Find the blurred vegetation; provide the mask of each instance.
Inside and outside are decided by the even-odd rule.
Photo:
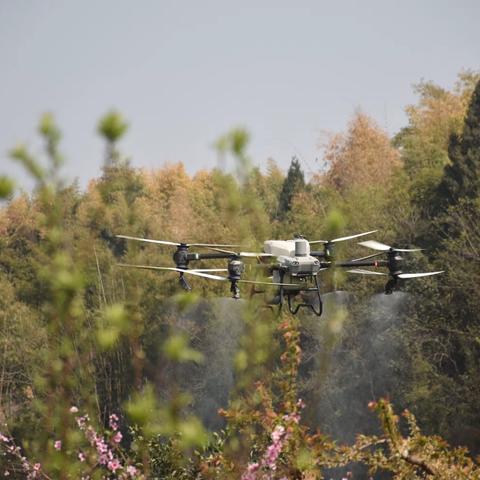
[[[233,175],[218,168],[189,176],[181,163],[150,171],[132,168],[117,146],[129,125],[118,112],[111,111],[99,121],[98,132],[107,144],[103,174],[82,191],[62,180],[61,132],[51,113],[43,116],[37,129],[44,143],[44,158],[37,158],[22,144],[10,151],[37,182],[33,193],[15,192],[13,179],[0,175],[0,358],[0,450],[0,474],[12,478],[246,478],[368,478],[480,478],[473,456],[480,453],[480,214],[480,82],[477,73],[463,72],[451,92],[429,81],[417,85],[418,103],[407,107],[408,125],[392,139],[368,116],[356,111],[345,132],[332,135],[324,146],[324,159],[329,168],[306,180],[299,161],[294,157],[286,176],[271,159],[265,168],[253,167],[248,153],[249,133],[239,128],[226,133],[215,144],[220,158],[232,155],[238,168]],[[174,274],[120,268],[117,263],[170,265],[172,250],[156,245],[128,243],[116,234],[190,242],[240,243],[248,249],[259,249],[266,238],[290,238],[297,232],[309,239],[329,238],[378,228],[377,239],[401,247],[417,245],[427,250],[408,259],[411,271],[446,270],[444,275],[404,285],[405,292],[385,300],[376,280],[331,271],[321,276],[330,312],[320,319],[305,313],[296,318],[267,309],[262,295],[243,289],[244,300],[229,299],[225,285],[195,278],[193,292],[181,292]],[[335,250],[338,258],[355,258],[366,254],[354,241]],[[226,268],[222,261],[198,264],[198,268]],[[246,266],[250,279],[260,274],[252,263]],[[402,423],[387,398],[404,411]],[[379,422],[367,411],[367,403],[377,414]]]

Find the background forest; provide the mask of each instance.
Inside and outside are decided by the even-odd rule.
[[[215,143],[220,159],[234,157],[237,171],[229,174],[220,168],[188,175],[181,163],[151,171],[131,168],[118,143],[128,132],[128,124],[117,111],[102,117],[97,128],[106,145],[103,176],[91,180],[85,191],[62,181],[61,131],[49,113],[41,118],[38,131],[45,144],[45,159],[36,159],[24,145],[11,150],[12,159],[22,164],[37,183],[33,193],[15,192],[12,180],[2,175],[0,192],[5,200],[0,211],[0,414],[3,450],[0,472],[13,478],[294,478],[367,478],[366,467],[374,478],[480,478],[479,470],[464,451],[451,450],[436,434],[454,446],[466,446],[473,457],[480,453],[480,116],[480,76],[464,71],[451,91],[427,81],[415,86],[419,102],[406,108],[409,123],[392,138],[371,118],[359,111],[354,114],[346,131],[323,138],[323,162],[307,181],[296,157],[285,175],[273,160],[258,168],[248,154],[248,133],[240,128],[228,132]],[[243,300],[229,299],[226,287],[195,278],[193,293],[180,293],[175,274],[138,271],[121,268],[118,263],[170,265],[172,250],[154,245],[137,245],[115,237],[119,234],[180,241],[235,243],[258,250],[265,239],[290,238],[297,232],[312,240],[362,232],[377,229],[376,239],[400,247],[418,246],[426,250],[407,257],[410,271],[446,270],[443,275],[402,284],[402,291],[386,298],[381,282],[336,271],[320,276],[327,314],[319,319],[305,312],[297,318],[279,317],[263,307],[262,297],[243,290]],[[355,258],[369,253],[352,241],[337,249],[337,258]],[[394,415],[390,401],[398,412],[407,409],[405,425]],[[252,278],[259,274],[252,265],[246,272]]]

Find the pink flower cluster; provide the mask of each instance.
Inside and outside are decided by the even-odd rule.
[[[288,440],[290,434],[283,424],[277,424],[271,434],[271,439],[272,443],[268,446],[260,462],[255,462],[248,465],[246,470],[242,475],[241,480],[271,480],[277,468],[277,460],[285,444]],[[295,411],[282,417],[282,420],[285,425],[298,424],[300,420],[299,410],[303,409],[305,405],[303,401],[299,399],[296,405]],[[285,476],[280,480],[287,480]]]
[[[32,464],[28,461],[26,457],[22,455],[21,450],[19,446],[15,445],[13,438],[7,436],[1,433],[0,434],[0,441],[7,453],[18,459],[23,470],[26,475],[27,480],[30,480],[40,478],[41,472],[41,464],[39,463]],[[10,471],[8,469],[3,472],[3,476],[7,477],[10,475]]]
[[[107,477],[122,480],[136,479],[140,480],[144,478],[140,471],[132,465],[123,465],[118,457],[113,451],[117,449],[123,438],[122,434],[119,430],[119,419],[117,415],[113,414],[109,416],[109,426],[112,432],[109,442],[104,436],[97,433],[91,424],[88,414],[75,416],[75,419],[78,427],[83,432],[91,447],[94,448],[96,455],[92,459],[95,465],[103,466],[115,477]],[[20,447],[15,444],[12,438],[0,433],[0,446],[5,450],[5,454],[9,454],[17,459],[27,480],[32,480],[42,478],[50,478],[42,469],[41,463],[30,463],[22,453]],[[87,454],[80,450],[77,454],[78,460],[83,463],[88,461]],[[63,446],[61,440],[54,440],[53,444],[54,450],[61,451]],[[0,473],[0,476],[8,477],[14,472],[7,469]],[[69,409],[72,414],[77,414],[79,411],[77,407],[73,406]],[[81,480],[91,480],[91,475],[81,476]]]
[[[90,420],[88,414],[76,417],[76,421],[79,428],[85,435],[91,446],[95,448],[97,455],[97,463],[106,467],[110,472],[115,473],[122,470],[127,473],[125,475],[121,474],[119,478],[137,478],[138,470],[133,466],[128,466],[124,467],[104,437],[98,434],[95,430],[89,423]],[[119,430],[119,418],[115,413],[109,416],[109,425],[114,433],[111,439],[114,445],[118,445],[121,441],[123,437]],[[82,451],[79,454],[79,461],[84,462],[86,458]],[[78,413],[77,407],[73,407],[69,410],[73,413]]]

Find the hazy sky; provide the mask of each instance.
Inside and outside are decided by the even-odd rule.
[[[79,177],[82,184],[99,173],[104,148],[94,129],[100,116],[113,107],[122,112],[132,125],[120,147],[136,166],[157,167],[167,162],[183,161],[190,173],[216,165],[217,159],[212,144],[220,135],[235,126],[245,126],[252,134],[250,153],[256,164],[263,165],[270,156],[286,169],[293,154],[299,156],[306,171],[319,169],[317,144],[322,130],[342,131],[356,108],[361,107],[392,134],[405,124],[404,106],[415,101],[412,85],[423,78],[451,88],[461,68],[480,69],[480,0],[327,1],[145,1],[104,0],[96,1],[0,0],[0,171],[19,176],[19,168],[12,165],[5,152],[19,141],[27,142],[35,152],[41,149],[35,130],[40,114],[52,110],[64,132],[63,150],[69,161],[66,172],[70,178]]]

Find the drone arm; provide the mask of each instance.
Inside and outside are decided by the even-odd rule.
[[[225,259],[229,259],[235,257],[235,255],[230,253],[222,253],[218,252],[220,253],[188,253],[187,256],[188,261],[199,260]]]
[[[336,262],[334,265],[337,267],[351,268],[354,267],[368,267],[366,266],[375,267],[388,267],[388,261],[384,260],[380,260],[376,261],[354,261],[340,262]]]

